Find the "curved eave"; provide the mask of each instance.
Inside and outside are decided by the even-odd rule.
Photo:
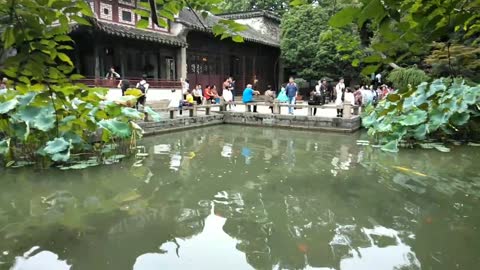
[[[244,39],[246,41],[250,42],[264,45],[277,48],[280,48],[280,44],[274,42],[270,42],[263,40],[256,39],[252,38],[246,37],[245,36],[240,34]],[[213,32],[211,28],[210,27],[206,28],[195,25],[187,22],[181,21],[179,19],[178,23],[180,23],[193,30],[202,32],[207,33],[213,34]]]

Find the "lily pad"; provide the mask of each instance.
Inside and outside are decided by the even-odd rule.
[[[434,148],[437,150],[441,152],[448,153],[451,151],[450,148],[448,148],[443,145],[440,145],[436,144],[435,143]]]
[[[398,146],[398,140],[393,140],[386,144],[381,147],[381,150],[384,151],[393,153],[397,153],[399,151]]]

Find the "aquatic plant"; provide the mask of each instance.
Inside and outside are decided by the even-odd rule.
[[[69,163],[76,160],[91,160],[92,155],[101,158],[119,152],[127,152],[134,148],[136,140],[142,133],[141,128],[131,121],[144,118],[143,114],[130,107],[136,103],[136,97],[128,96],[116,101],[107,101],[105,97],[107,89],[89,87],[75,82],[83,77],[75,73],[75,68],[68,54],[73,48],[73,41],[69,35],[70,23],[89,24],[88,20],[78,15],[93,16],[91,8],[85,1],[0,1],[1,42],[3,46],[0,50],[0,72],[8,78],[6,89],[0,96],[0,156],[8,166],[37,162],[42,165],[47,166],[53,163]]]
[[[409,145],[418,142],[423,142],[433,139],[444,141],[465,133],[467,138],[474,131],[468,128],[468,123],[479,119],[480,113],[480,85],[473,87],[466,85],[463,80],[457,79],[453,80],[441,78],[430,83],[424,82],[416,87],[390,94],[375,107],[371,106],[366,109],[363,115],[362,123],[364,127],[368,128],[368,134],[376,139],[382,146],[382,151],[397,152],[399,143],[404,140]],[[446,151],[443,147],[441,150]]]

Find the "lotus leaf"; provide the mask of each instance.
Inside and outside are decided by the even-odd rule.
[[[4,155],[7,154],[10,148],[10,138],[6,139],[5,139],[1,141],[0,142],[0,154]]]
[[[393,140],[382,146],[381,149],[382,150],[387,152],[396,153],[399,151],[398,146],[398,140]]]
[[[112,134],[117,137],[123,138],[127,138],[131,136],[131,129],[128,123],[113,119],[108,119],[110,120],[103,120],[98,123],[100,126],[107,130]]]
[[[430,113],[429,118],[429,122],[430,132],[435,131],[442,125],[446,123],[445,115],[442,111],[438,110],[432,110]]]
[[[400,95],[392,93],[392,94],[387,95],[387,97],[386,97],[388,101],[395,102],[399,101],[401,99]]]
[[[416,101],[414,96],[410,96],[412,97],[405,98],[403,104],[403,111],[407,111],[411,110],[415,108]]]
[[[70,145],[69,141],[68,143],[64,138],[55,138],[54,140],[47,142],[46,146],[43,150],[45,151],[45,153],[52,155],[62,152],[68,149]]]
[[[425,94],[427,98],[428,98],[440,91],[445,91],[446,89],[446,87],[442,79],[438,79],[436,80],[435,80],[431,83],[429,88],[427,92]]]
[[[129,118],[138,119],[142,119],[144,118],[144,114],[133,108],[129,108],[125,107],[121,108],[122,115],[129,117]]]
[[[19,107],[15,116],[19,119],[25,122],[28,122],[33,123],[36,117],[40,114],[42,108],[33,106],[27,105],[29,106],[23,106]]]
[[[17,96],[17,100],[18,100],[20,105],[24,106],[30,104],[33,100],[35,98],[36,94],[35,92],[29,92],[23,95]]]
[[[70,147],[68,150],[60,153],[57,153],[51,156],[52,160],[58,162],[67,162],[70,158]]]
[[[45,106],[37,116],[33,122],[33,127],[45,132],[51,130],[55,125],[56,118],[53,112],[52,112],[47,108]]]
[[[427,117],[427,112],[426,112],[422,110],[417,110],[413,112],[406,115],[400,122],[403,125],[408,126],[412,126],[420,124],[426,121]]]
[[[146,113],[156,122],[160,121],[161,119],[161,118],[160,114],[159,114],[152,109],[148,106],[145,106],[144,109],[145,113]]]
[[[12,99],[5,102],[1,103],[0,104],[0,114],[3,114],[7,113],[15,108],[19,102],[18,101],[17,99]]]
[[[454,113],[450,119],[450,120],[452,124],[457,126],[461,126],[465,124],[469,121],[470,117],[470,114],[466,113]]]
[[[414,138],[418,140],[422,140],[426,139],[426,136],[428,132],[428,125],[426,124],[420,124],[414,131]]]

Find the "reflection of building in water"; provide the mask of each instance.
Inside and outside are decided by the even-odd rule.
[[[331,163],[333,167],[331,170],[331,172],[333,176],[337,176],[340,171],[347,171],[350,169],[350,165],[352,161],[352,156],[353,155],[348,152],[349,148],[345,145],[341,145],[340,148],[340,152],[338,157],[333,157],[332,161]]]
[[[231,158],[232,154],[232,149],[233,145],[231,144],[226,143],[226,145],[225,143],[222,149],[221,155],[222,157]]]
[[[287,141],[287,146],[285,154],[286,156],[286,161],[287,169],[290,173],[292,171],[295,166],[296,162],[296,157],[295,152],[294,141],[291,139]]]
[[[180,239],[178,238],[173,241],[162,244],[157,252],[153,251],[143,254],[136,259],[133,270],[157,270],[161,268],[169,269],[253,269],[246,261],[244,254],[236,249],[237,241],[223,231],[223,227],[227,219],[215,214],[214,204],[212,203],[210,214],[205,220],[205,225],[202,232],[189,239]]]
[[[15,262],[11,270],[53,270],[51,269],[60,270],[68,270],[72,267],[69,265],[64,261],[59,259],[58,255],[55,254],[49,251],[41,251],[35,254],[39,249],[38,245],[23,254],[23,256],[19,256],[15,258]]]
[[[173,171],[178,171],[181,165],[182,157],[179,152],[174,154],[172,154],[170,162],[170,169],[175,170]]]
[[[350,239],[341,231],[340,226],[336,228],[336,233],[330,244],[331,244],[334,251],[337,246],[348,245],[349,247],[348,255],[344,254],[337,254],[341,256],[340,269],[344,270],[371,269],[421,269],[421,265],[412,249],[401,240],[397,231],[380,226],[376,226],[372,229],[362,228],[361,230],[368,240],[370,245],[355,248],[351,246]]]

